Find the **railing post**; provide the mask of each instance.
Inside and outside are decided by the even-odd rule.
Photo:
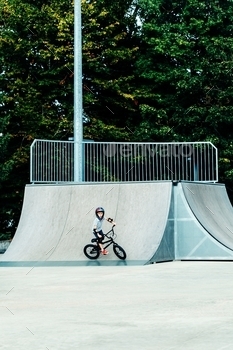
[[[33,152],[35,145],[37,141],[36,138],[30,146],[30,182],[33,183],[34,183],[34,175],[33,164],[35,161],[35,155],[33,158]]]

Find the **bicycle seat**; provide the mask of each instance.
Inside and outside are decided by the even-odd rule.
[[[92,243],[97,242],[97,238],[94,238],[92,239],[91,240]]]

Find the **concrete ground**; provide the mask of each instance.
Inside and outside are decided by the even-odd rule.
[[[111,349],[144,350],[176,350],[180,349],[191,350],[229,350],[233,348],[233,262],[172,262],[143,266],[88,266],[38,267],[0,267],[0,319],[1,349],[34,350],[67,350],[71,349],[86,350]]]

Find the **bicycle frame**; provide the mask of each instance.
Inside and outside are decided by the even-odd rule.
[[[102,243],[104,246],[104,248],[106,248],[110,246],[110,245],[115,243],[115,242],[112,237],[108,237],[108,240],[107,241],[103,241]],[[105,236],[106,238],[106,235]],[[107,244],[108,243],[110,244]]]
[[[106,233],[104,235],[106,239],[107,237],[107,241],[103,241],[102,244],[103,244],[105,249],[111,245],[113,244],[117,244],[114,240],[114,238],[113,237],[109,237],[108,234],[112,232],[114,237],[115,233],[113,227],[112,228],[112,229]],[[96,237],[96,243],[98,247],[99,245]]]

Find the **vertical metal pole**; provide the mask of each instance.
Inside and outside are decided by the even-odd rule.
[[[82,150],[83,132],[83,120],[82,116],[83,110],[82,85],[82,40],[81,17],[81,0],[75,0],[74,3],[74,182],[82,182],[82,176],[83,154]]]
[[[219,181],[218,176],[218,150],[215,146],[216,158],[216,176],[215,179],[217,183]],[[212,147],[214,147],[213,144]]]

